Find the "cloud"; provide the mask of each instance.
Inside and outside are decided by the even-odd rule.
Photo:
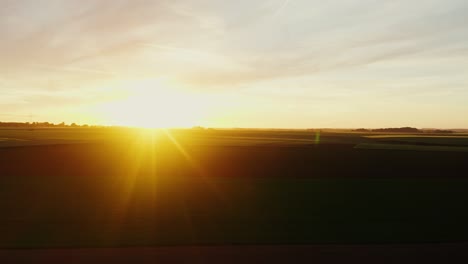
[[[69,96],[81,93],[92,93],[120,80],[158,78],[162,77],[175,80],[188,89],[204,92],[238,92],[251,96],[257,86],[271,85],[286,90],[281,96],[260,92],[277,101],[283,96],[292,102],[297,97],[286,92],[295,88],[299,79],[312,76],[301,84],[302,90],[305,105],[314,100],[337,101],[344,100],[337,90],[341,86],[360,91],[349,96],[367,94],[377,88],[359,84],[359,80],[380,79],[377,86],[390,87],[381,83],[404,83],[416,91],[425,85],[416,78],[438,76],[438,84],[456,89],[450,80],[462,74],[468,54],[468,29],[465,23],[468,3],[462,0],[426,0],[404,1],[351,0],[347,1],[297,0],[231,1],[191,0],[181,1],[123,0],[107,1],[49,0],[45,3],[32,0],[4,0],[0,9],[0,81],[0,92],[15,94],[33,104],[40,105],[41,100],[48,102],[67,101]],[[319,96],[313,93],[315,87],[320,85],[331,88]],[[57,93],[63,100],[51,97],[49,93]],[[27,97],[28,93],[36,95],[38,100]],[[342,78],[348,78],[354,81],[342,82]]]
[[[454,44],[449,32],[467,35],[464,23],[467,5],[460,1],[452,1],[453,5],[448,4],[442,5],[435,1],[418,1],[411,3],[400,1],[384,4],[373,1],[350,2],[284,1],[245,3],[233,5],[211,5],[206,1],[199,5],[192,1],[179,2],[155,1],[69,1],[53,1],[45,7],[41,7],[34,1],[8,1],[0,23],[0,35],[8,36],[0,45],[0,53],[4,59],[0,63],[0,68],[7,69],[10,75],[14,75],[28,64],[47,65],[53,70],[70,71],[77,68],[76,73],[106,73],[145,72],[145,69],[125,67],[125,63],[132,61],[153,67],[159,59],[173,64],[180,63],[177,70],[160,71],[156,74],[167,74],[199,86],[217,86],[250,82],[264,79],[315,74],[319,72],[365,65],[443,48]],[[188,57],[195,53],[207,55],[207,59],[215,57],[224,59],[208,61],[202,56],[197,66],[190,68],[168,55],[175,52]],[[160,49],[159,56],[154,52],[152,62],[144,57],[145,45]],[[466,44],[467,36],[454,41]],[[278,10],[285,13],[279,18],[274,18]],[[246,10],[255,10],[246,17],[242,12]],[[237,65],[234,69],[226,64]],[[211,63],[218,63],[214,68]]]
[[[247,69],[252,69],[247,73],[240,73],[249,81],[252,77],[261,79],[269,77],[278,78],[294,75],[300,75],[317,74],[318,72],[355,67],[417,55],[427,53],[450,49],[455,43],[466,47],[468,43],[468,33],[464,21],[467,9],[465,4],[457,9],[435,14],[421,14],[407,18],[398,16],[398,13],[391,13],[386,15],[392,15],[392,23],[387,23],[389,20],[376,17],[366,18],[361,22],[357,16],[352,25],[347,24],[337,25],[331,33],[326,32],[322,35],[297,43],[291,42],[285,47],[293,47],[293,49],[281,49],[267,53],[253,61],[249,62]],[[221,76],[220,80],[230,80],[236,78],[227,78]],[[400,10],[405,7],[401,5]]]
[[[0,53],[2,57],[1,68],[9,68],[12,74],[17,70],[23,68],[25,64],[43,64],[55,67],[70,66],[79,61],[92,60],[100,56],[108,56],[116,53],[138,51],[138,43],[167,30],[169,23],[174,30],[183,30],[179,28],[187,21],[186,17],[180,15],[166,3],[158,1],[72,1],[49,1],[49,5],[38,5],[36,1],[20,1],[8,2],[4,16],[0,16],[0,33],[3,37],[0,46]]]

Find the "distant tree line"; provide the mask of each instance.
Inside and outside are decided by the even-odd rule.
[[[52,123],[48,122],[0,122],[0,127],[17,128],[53,128],[68,127],[90,127],[87,124],[79,125],[75,123],[67,124],[64,122],[57,124]]]
[[[360,132],[387,132],[408,133],[439,133],[443,134],[454,133],[454,131],[450,130],[441,130],[437,129],[425,130],[421,130],[416,128],[410,127],[402,127],[398,128],[387,128],[369,129],[361,128],[353,130],[353,131]]]
[[[420,133],[424,132],[416,128],[410,127],[401,127],[399,128],[386,128],[370,129],[366,129],[362,128],[354,130],[354,131],[359,132],[392,132],[411,133]]]
[[[454,133],[454,131],[450,130],[435,129],[431,130],[433,129],[429,130],[425,130],[425,132],[430,133],[436,133],[447,134]]]

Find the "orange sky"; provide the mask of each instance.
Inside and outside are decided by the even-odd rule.
[[[190,127],[196,125],[219,127],[378,127],[403,126],[453,128],[468,127],[468,74],[468,30],[466,26],[467,2],[459,0],[371,1],[266,0],[262,1],[133,1],[49,0],[43,1],[4,1],[0,10],[0,121],[40,121],[157,127]]]

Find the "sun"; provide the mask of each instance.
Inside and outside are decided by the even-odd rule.
[[[153,128],[190,127],[197,125],[201,122],[206,104],[200,97],[187,91],[177,89],[166,81],[159,79],[145,79],[142,80],[119,82],[119,89],[125,90],[126,95],[124,99],[104,103],[99,105],[99,111],[106,123],[113,125]]]

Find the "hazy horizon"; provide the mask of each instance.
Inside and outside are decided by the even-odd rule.
[[[406,127],[452,129],[468,128],[468,76],[468,28],[466,24],[468,2],[459,0],[374,1],[326,1],[273,0],[257,1],[132,1],[50,0],[41,2],[0,0],[0,57],[0,121],[42,122],[153,127],[189,127],[196,126],[228,128],[359,128]]]
[[[369,130],[380,129],[388,129],[411,128],[415,128],[419,130],[446,130],[454,132],[458,132],[468,130],[468,128],[460,127],[445,128],[433,127],[415,127],[411,126],[401,127],[390,127],[386,126],[380,127],[365,127],[361,126],[353,127],[316,127],[312,126],[308,127],[231,127],[227,126],[221,127],[208,127],[196,125],[189,127],[190,126],[167,127],[157,127],[145,126],[147,127],[124,125],[101,125],[97,124],[77,123],[73,122],[69,123],[64,122],[56,123],[45,121],[22,122],[20,121],[6,121],[0,120],[0,129],[2,126],[2,124],[17,123],[28,125],[35,125],[40,128],[42,123],[42,125],[47,124],[52,127],[58,127],[56,128],[65,127],[78,127],[113,128],[127,128],[134,129],[132,128],[140,129],[138,128],[147,129],[157,129],[155,130],[164,129],[209,129],[232,130],[303,130],[352,130],[365,129]]]

